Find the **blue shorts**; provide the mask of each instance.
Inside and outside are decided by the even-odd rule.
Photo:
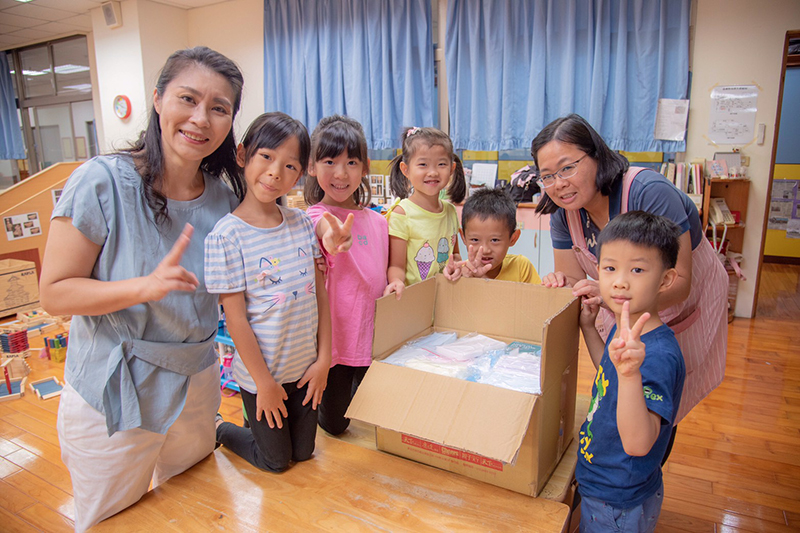
[[[655,529],[660,513],[664,495],[663,480],[661,486],[653,495],[638,506],[627,509],[618,509],[600,500],[582,496],[581,503],[581,510],[580,533],[604,533],[609,532],[632,533],[652,533]]]

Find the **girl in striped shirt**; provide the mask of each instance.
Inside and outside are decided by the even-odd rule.
[[[314,260],[320,253],[313,224],[303,211],[278,206],[277,199],[289,192],[305,172],[309,160],[310,142],[307,130],[300,122],[282,113],[268,113],[257,118],[249,128],[237,150],[237,162],[242,167],[246,183],[246,197],[235,211],[220,220],[205,240],[205,275],[208,292],[217,293],[226,313],[227,326],[236,347],[233,369],[234,378],[239,385],[250,429],[218,420],[217,441],[258,468],[275,472],[284,471],[291,463],[309,459],[314,451],[318,406],[325,388],[331,361],[331,324],[327,293],[321,272],[315,266]],[[343,230],[337,223],[328,228],[334,234]],[[337,235],[329,236],[334,242],[348,239]]]

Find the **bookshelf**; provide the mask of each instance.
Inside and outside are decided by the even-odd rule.
[[[741,254],[743,246],[744,230],[748,206],[750,179],[742,179],[712,178],[706,180],[703,192],[702,215],[702,223],[707,235],[712,233],[711,223],[709,219],[712,198],[723,198],[732,213],[739,212],[739,222],[728,226],[726,236],[729,243],[728,250]],[[717,224],[717,234],[721,235],[724,228],[722,224]]]

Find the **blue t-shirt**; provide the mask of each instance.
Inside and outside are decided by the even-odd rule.
[[[692,249],[695,249],[700,242],[703,235],[700,218],[696,207],[691,199],[660,174],[654,171],[647,169],[640,172],[632,182],[628,200],[628,211],[641,210],[668,218],[677,224],[683,232],[690,231]],[[573,245],[566,219],[566,211],[560,207],[551,217],[550,225],[553,248],[562,250],[571,249]],[[591,236],[599,234],[599,231],[588,218],[586,211],[581,208],[580,213],[582,226],[589,250],[596,256],[596,240]],[[609,222],[620,213],[623,180],[619,179],[612,187],[609,197]]]
[[[64,375],[66,381],[95,409],[106,416],[108,433],[136,428],[164,434],[183,409],[190,376],[218,362],[213,340],[218,324],[217,296],[206,291],[203,271],[204,259],[203,240],[219,219],[238,205],[237,197],[221,179],[204,174],[204,191],[198,198],[188,201],[166,200],[171,223],[158,225],[145,197],[142,180],[128,154],[93,157],[71,174],[51,218],[68,217],[75,228],[101,248],[90,277],[102,281],[119,281],[150,274],[172,248],[187,222],[194,226],[194,233],[181,261],[182,266],[197,276],[199,284],[195,292],[172,291],[159,301],[146,302],[98,316],[73,316]]]
[[[625,509],[637,506],[654,494],[661,484],[662,474],[660,466],[668,444],[683,389],[685,374],[684,359],[674,334],[668,326],[662,325],[640,337],[646,346],[646,356],[640,368],[646,404],[649,410],[661,416],[661,429],[658,437],[647,456],[635,457],[625,454],[617,426],[618,378],[616,368],[610,360],[607,345],[614,337],[616,327],[611,329],[594,383],[589,413],[581,428],[576,475],[581,495],[601,500],[616,508]]]

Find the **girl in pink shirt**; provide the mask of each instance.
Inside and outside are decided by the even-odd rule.
[[[311,136],[311,155],[305,187],[305,199],[309,207],[307,211],[315,225],[317,235],[321,240],[332,225],[340,237],[322,244],[328,266],[326,284],[330,301],[332,325],[332,364],[328,377],[328,384],[319,407],[319,426],[335,436],[345,431],[350,422],[344,415],[371,361],[375,300],[382,296],[387,284],[389,242],[387,220],[367,207],[372,197],[366,177],[369,167],[366,140],[361,124],[349,117],[334,115],[321,120]]]

